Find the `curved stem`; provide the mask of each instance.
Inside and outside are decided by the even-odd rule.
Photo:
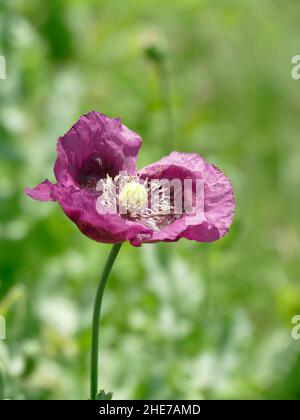
[[[90,376],[90,380],[91,394],[90,396],[91,400],[95,400],[98,390],[98,360],[99,338],[99,328],[101,309],[102,301],[105,287],[110,273],[113,265],[116,259],[121,248],[122,244],[115,244],[112,249],[103,270],[100,282],[97,291],[94,306],[92,326],[92,339],[91,352],[90,369],[91,369]]]

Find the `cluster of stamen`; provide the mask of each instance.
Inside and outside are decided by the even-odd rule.
[[[108,177],[101,181],[101,189],[102,193],[101,198],[102,204],[106,207],[115,209],[123,217],[129,220],[138,221],[156,231],[171,223],[177,218],[174,214],[174,207],[171,202],[170,191],[166,188],[157,180],[153,180],[143,179],[137,176],[119,175],[114,178]]]

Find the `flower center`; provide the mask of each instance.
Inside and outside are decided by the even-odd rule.
[[[101,186],[100,190],[102,190],[101,201],[104,206],[120,214],[125,219],[138,221],[149,227],[155,231],[157,231],[170,224],[179,217],[175,214],[170,194],[168,190],[154,180],[150,185],[148,180],[143,180],[136,176],[131,176],[119,175],[113,178],[108,175],[106,179],[101,181]],[[151,207],[153,201],[155,207]]]
[[[131,181],[126,183],[119,194],[119,198],[118,196],[120,206],[131,214],[137,213],[146,208],[148,201],[148,192],[145,186],[135,181]]]

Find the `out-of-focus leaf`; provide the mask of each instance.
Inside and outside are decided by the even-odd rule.
[[[96,400],[112,400],[113,394],[112,392],[105,392],[104,390],[100,390],[98,394],[96,396]]]

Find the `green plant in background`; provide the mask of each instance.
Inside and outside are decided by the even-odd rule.
[[[167,136],[166,110],[161,93],[158,68],[144,56],[150,33],[160,33],[168,43],[168,65],[171,70],[173,116],[176,120],[176,150],[200,152],[231,177],[239,206],[231,234],[220,242],[195,247],[191,242],[178,242],[169,256],[168,246],[157,247],[145,246],[135,252],[125,243],[112,273],[102,315],[102,387],[114,390],[114,398],[299,398],[300,342],[291,338],[291,318],[300,313],[299,264],[299,140],[299,82],[291,79],[291,57],[299,53],[299,6],[290,0],[282,4],[269,1],[221,1],[217,5],[206,0],[127,2],[77,0],[45,2],[13,0],[0,2],[0,54],[6,57],[7,79],[0,82],[0,312],[7,319],[7,340],[0,342],[0,359],[6,373],[5,398],[48,399],[80,398],[88,393],[87,371],[89,364],[91,302],[96,286],[97,267],[104,262],[108,248],[99,246],[78,233],[55,206],[38,206],[23,196],[23,184],[34,185],[43,175],[51,173],[55,147],[54,140],[81,114],[97,108],[109,115],[117,115],[144,138],[143,153],[139,157],[139,168],[160,158]]]

